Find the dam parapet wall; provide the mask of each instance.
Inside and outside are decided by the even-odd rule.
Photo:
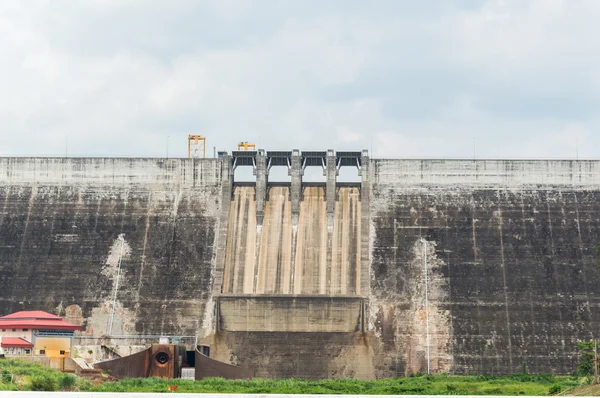
[[[429,189],[436,186],[463,188],[488,188],[501,187],[506,188],[567,186],[596,189],[600,188],[600,161],[596,160],[477,160],[430,159],[420,160],[397,159],[373,159],[370,163],[370,179],[373,185],[399,187],[425,188]]]
[[[76,184],[119,187],[140,185],[146,187],[165,185],[175,185],[187,188],[204,188],[208,186],[221,184],[221,162],[216,159],[175,159],[153,158],[32,158],[23,157],[13,158],[0,157],[0,184],[4,185],[33,184],[61,185]]]

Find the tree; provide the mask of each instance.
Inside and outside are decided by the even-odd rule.
[[[575,374],[579,376],[592,376],[594,373],[595,345],[595,341],[585,341],[577,344],[577,348],[579,352],[579,360],[577,368]]]

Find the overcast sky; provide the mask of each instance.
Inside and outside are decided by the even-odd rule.
[[[292,1],[106,0],[68,1],[1,0],[0,9],[0,155],[37,155],[64,156],[67,141],[70,156],[166,156],[168,142],[169,156],[187,156],[187,134],[205,134],[210,156],[213,148],[232,150],[240,139],[253,142],[268,150],[300,148],[350,150],[371,149],[376,157],[473,157],[474,148],[476,157],[576,157],[600,157],[600,1],[594,0],[396,0],[382,1],[346,0]]]

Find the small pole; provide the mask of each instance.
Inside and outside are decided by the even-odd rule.
[[[597,340],[594,340],[594,379],[593,384],[598,384],[598,366],[597,347]]]
[[[65,139],[65,158],[69,157],[68,156],[68,140],[71,134],[70,132],[69,135],[68,133]]]
[[[428,283],[427,260],[427,242],[422,238],[423,247],[424,269],[425,294],[425,300],[426,322],[426,342],[427,364],[427,374],[430,375],[430,346],[429,323],[428,298]]]

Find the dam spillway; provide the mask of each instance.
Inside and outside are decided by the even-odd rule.
[[[212,358],[256,369],[257,376],[313,378],[334,377],[396,377],[431,368],[434,372],[502,374],[521,371],[524,362],[530,372],[570,373],[577,364],[576,342],[595,338],[600,326],[600,273],[596,251],[600,238],[600,160],[443,160],[371,159],[366,152],[259,152],[233,153],[218,159],[75,158],[0,158],[0,312],[4,314],[23,309],[39,309],[61,314],[68,321],[85,325],[78,344],[132,345],[159,336],[171,336],[193,345],[197,335],[200,343],[209,346]],[[303,181],[303,171],[308,167],[322,168],[326,182],[314,185]],[[269,167],[288,166],[290,183],[269,182]],[[241,184],[233,179],[236,167],[251,167],[257,179],[251,184]],[[360,181],[345,185],[336,178],[340,167],[355,167]],[[115,292],[121,235],[124,240],[119,288]],[[115,311],[112,337],[108,333],[113,307]]]
[[[359,188],[344,187],[338,188],[333,228],[328,230],[324,187],[312,186],[304,188],[296,225],[292,221],[290,194],[290,187],[276,186],[269,188],[263,224],[257,225],[256,215],[255,188],[248,185],[234,188],[229,217],[229,230],[226,249],[226,262],[224,274],[223,293],[228,294],[334,295],[360,295],[360,231],[361,227],[360,212]]]

